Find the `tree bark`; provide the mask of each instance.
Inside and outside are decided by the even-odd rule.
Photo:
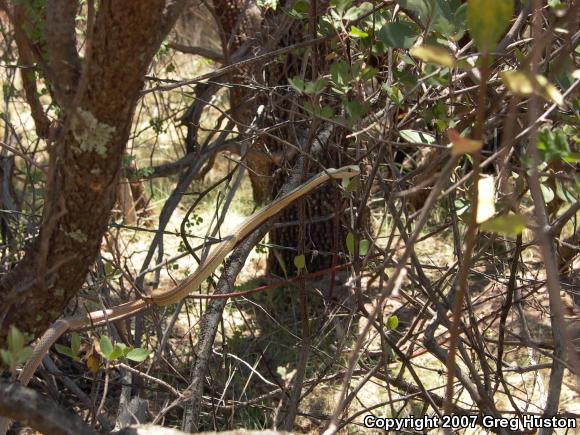
[[[52,401],[46,398],[35,391],[22,386],[18,384],[8,384],[0,383],[0,416],[4,416],[16,419],[23,422],[44,434],[51,435],[96,435],[96,431],[87,426],[79,416],[63,409]]]
[[[144,76],[154,55],[184,6],[185,0],[145,0],[137,2],[121,2],[103,0],[95,16],[92,38],[82,73],[76,83],[69,83],[74,73],[58,74],[59,63],[73,64],[61,59],[52,65],[55,69],[55,88],[65,90],[75,85],[73,104],[66,98],[61,102],[64,115],[62,128],[56,141],[50,148],[50,166],[40,234],[22,259],[0,282],[0,348],[10,324],[37,337],[60,315],[67,304],[78,292],[90,267],[97,255],[115,199],[116,187],[134,110],[144,83]],[[62,50],[48,48],[47,53],[57,51],[61,57],[69,55],[70,44],[59,40]]]

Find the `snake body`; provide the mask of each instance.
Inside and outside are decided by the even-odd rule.
[[[151,295],[145,298],[121,304],[112,308],[92,312],[82,317],[73,317],[60,319],[53,323],[38,341],[31,357],[20,374],[19,381],[22,385],[27,385],[46,354],[57,339],[68,331],[78,331],[94,326],[102,326],[108,322],[120,320],[134,315],[152,305],[164,306],[176,303],[198,288],[218,267],[237,244],[268,219],[274,216],[297,199],[305,195],[323,183],[331,179],[352,178],[360,173],[358,166],[348,166],[337,169],[332,168],[325,170],[271,203],[266,207],[246,219],[227,237],[212,250],[204,263],[200,265],[196,271],[173,288],[154,290]]]

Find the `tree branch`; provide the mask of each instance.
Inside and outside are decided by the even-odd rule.
[[[32,428],[46,435],[96,435],[96,432],[87,426],[78,415],[69,412],[56,405],[54,401],[48,399],[33,390],[29,389],[18,384],[8,384],[0,383],[0,415],[23,422]]]
[[[78,84],[81,69],[79,55],[77,51],[76,28],[75,23],[78,6],[78,0],[51,0],[47,2],[46,31],[46,47],[52,70],[54,74],[54,84],[55,94],[59,104],[63,107],[68,107],[75,95]]]

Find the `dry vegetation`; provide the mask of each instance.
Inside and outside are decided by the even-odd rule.
[[[170,34],[164,36],[150,63],[118,154],[111,203],[81,281],[61,302],[50,321],[6,320],[43,292],[33,289],[16,302],[8,284],[54,222],[70,225],[51,205],[55,171],[68,172],[60,163],[75,107],[64,104],[55,78],[43,63],[45,7],[50,1],[0,2],[1,47],[0,238],[2,285],[0,289],[0,388],[17,381],[30,347],[55,318],[113,307],[157,290],[169,290],[197,271],[212,248],[293,182],[290,174],[301,173],[300,185],[322,169],[355,164],[362,174],[349,182],[331,183],[270,220],[236,248],[194,294],[173,305],[152,308],[133,317],[61,336],[25,392],[42,406],[46,399],[72,411],[84,421],[64,415],[87,430],[108,433],[134,423],[148,423],[190,431],[245,429],[276,429],[304,433],[377,433],[363,426],[364,415],[392,418],[450,414],[478,417],[473,428],[454,428],[454,433],[532,433],[483,426],[481,416],[516,418],[526,415],[580,419],[580,317],[579,198],[578,2],[422,1],[233,1],[191,2]],[[89,0],[74,7],[77,50],[83,63],[92,32],[90,23],[115,2]],[[23,275],[47,281],[73,267],[67,261]],[[16,33],[23,28],[34,49],[30,66]],[[91,215],[71,231],[68,238],[84,238]],[[0,399],[0,416],[16,417],[6,395]],[[41,133],[34,105],[39,104],[51,133]],[[28,72],[34,72],[35,97],[25,93]],[[26,417],[31,426],[41,430],[51,416],[45,420]],[[30,8],[24,23],[14,14],[18,7]],[[84,80],[93,77],[84,71],[76,83],[82,92]],[[198,295],[221,294],[221,299],[207,300]],[[13,433],[30,433],[18,422]],[[82,244],[68,254],[81,258]],[[93,196],[78,194],[92,208]],[[230,298],[227,293],[253,291]]]

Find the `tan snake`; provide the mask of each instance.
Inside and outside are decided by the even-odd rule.
[[[132,316],[152,305],[164,306],[176,303],[198,288],[210,276],[237,244],[268,219],[272,217],[300,197],[305,195],[323,183],[331,179],[352,178],[360,173],[358,166],[347,166],[337,169],[333,168],[325,170],[283,196],[275,200],[266,207],[244,220],[231,235],[227,237],[212,250],[205,261],[195,272],[173,288],[164,290],[158,289],[153,291],[151,295],[145,298],[121,304],[112,308],[92,312],[82,317],[73,317],[60,319],[53,323],[38,341],[31,357],[20,374],[19,381],[22,385],[27,385],[45,355],[56,340],[66,332],[85,329],[92,326],[101,326],[111,321],[115,321]],[[0,421],[0,435],[4,434],[4,425]]]

